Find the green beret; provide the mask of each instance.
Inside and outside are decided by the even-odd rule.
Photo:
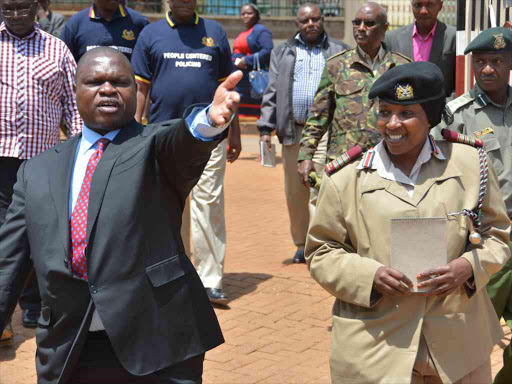
[[[443,75],[438,66],[430,62],[413,62],[394,67],[383,74],[374,82],[369,94],[369,98],[373,99],[377,97],[382,100],[395,104],[407,105],[421,103],[439,99],[446,95],[443,86],[444,80]]]
[[[512,31],[507,28],[501,27],[495,27],[483,31],[476,37],[473,40],[466,48],[464,52],[465,55],[471,52],[494,52],[499,53],[512,51]]]

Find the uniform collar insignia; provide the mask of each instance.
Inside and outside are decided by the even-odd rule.
[[[480,107],[484,107],[488,105],[490,101],[489,97],[486,94],[482,92],[476,96],[476,101]]]
[[[358,168],[372,168],[372,167],[376,152],[374,149],[375,148],[372,148],[366,152],[363,156]]]
[[[429,140],[432,148],[432,152],[433,156],[440,160],[444,160],[445,158],[443,154],[441,152],[433,136],[429,134]]]

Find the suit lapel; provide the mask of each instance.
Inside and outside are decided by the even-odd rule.
[[[443,48],[443,43],[446,29],[446,25],[440,22],[438,22],[432,45],[431,50],[429,57],[429,61],[436,64],[439,62],[439,58],[442,52]]]
[[[138,132],[137,128],[139,124],[134,120],[123,128],[106,149],[95,170],[92,178],[89,198],[87,222],[87,243],[89,243],[91,232],[99,212],[112,169],[117,159],[125,152],[126,148],[125,144],[135,138]]]
[[[69,200],[72,172],[76,150],[82,135],[77,135],[64,145],[54,148],[56,152],[56,163],[50,175],[50,191],[56,211],[59,225],[58,232],[64,247],[67,256],[70,251],[70,243],[69,238],[70,234],[69,217]]]
[[[403,31],[403,34],[401,40],[404,44],[403,49],[404,54],[412,60],[414,60],[413,44],[413,40],[412,37],[414,24],[410,24],[410,25],[406,27]]]

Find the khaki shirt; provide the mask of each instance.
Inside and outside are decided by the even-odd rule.
[[[309,229],[305,251],[306,258],[312,277],[334,297],[331,361],[331,374],[333,383],[368,384],[410,383],[422,332],[443,383],[453,383],[487,361],[494,345],[501,339],[503,333],[485,288],[490,276],[500,270],[511,254],[508,247],[510,225],[492,165],[489,170],[488,191],[483,201],[481,232],[483,242],[478,246],[468,243],[468,230],[465,218],[447,214],[477,207],[479,192],[479,155],[476,149],[468,145],[446,142],[437,142],[445,160],[433,156],[421,166],[411,198],[401,183],[380,177],[375,169],[357,169],[360,162],[356,160],[330,176],[324,173],[316,210]],[[447,217],[447,256],[450,261],[460,256],[469,261],[473,269],[475,288],[470,298],[463,285],[446,297],[429,297],[413,295],[375,300],[372,291],[375,274],[380,267],[390,265],[390,219],[402,217]]]
[[[508,89],[508,98],[504,106],[494,104],[486,94],[476,85],[471,91],[448,103],[448,106],[453,114],[454,122],[448,126],[442,122],[438,129],[447,128],[471,136],[475,136],[483,140],[486,151],[493,165],[498,177],[500,190],[503,196],[509,218],[512,218],[512,95],[511,88]]]
[[[382,44],[377,54],[374,59],[370,58],[370,56],[365,52],[361,49],[359,45],[356,45],[356,50],[358,54],[362,61],[363,61],[374,71],[376,71],[384,59],[386,52],[382,46]]]

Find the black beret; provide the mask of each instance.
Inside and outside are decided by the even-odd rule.
[[[438,66],[430,62],[413,62],[394,67],[386,72],[375,81],[370,91],[369,96],[370,99],[378,98],[393,104],[400,104],[407,105],[427,102],[446,96],[443,85],[444,81],[443,75]]]
[[[512,51],[512,31],[507,28],[501,27],[495,27],[483,31],[476,37],[471,42],[466,48],[464,52],[465,55],[471,52],[494,52],[499,53]]]

